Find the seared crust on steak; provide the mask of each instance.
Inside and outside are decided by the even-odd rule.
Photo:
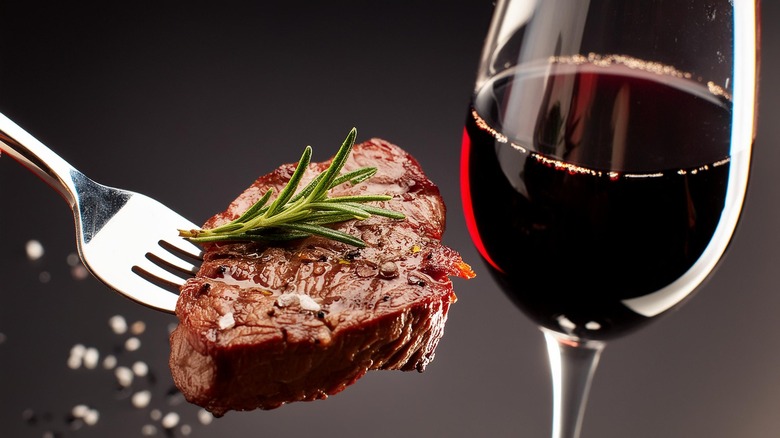
[[[315,236],[279,244],[257,243],[222,243],[205,245],[204,263],[197,275],[183,285],[176,311],[180,324],[172,333],[170,364],[174,381],[189,401],[204,407],[219,417],[229,410],[273,409],[289,402],[321,399],[345,389],[371,369],[423,370],[434,357],[434,351],[443,331],[449,307],[456,299],[449,276],[469,277],[474,275],[456,252],[440,243],[445,224],[445,207],[437,187],[426,178],[415,159],[393,144],[377,139],[356,145],[343,171],[369,166],[379,168],[374,178],[353,187],[348,184],[334,188],[332,196],[365,193],[394,195],[392,200],[376,204],[405,214],[408,218],[400,221],[377,216],[336,224],[336,228],[362,238],[368,246],[361,249]],[[223,212],[208,220],[203,228],[210,228],[235,219],[272,187],[277,191],[286,184],[296,165],[289,163],[258,179]],[[329,166],[329,162],[311,164],[302,185]]]

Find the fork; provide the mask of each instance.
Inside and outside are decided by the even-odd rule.
[[[126,297],[157,310],[174,313],[178,296],[175,292],[184,281],[196,273],[201,255],[200,248],[178,236],[177,229],[194,229],[196,225],[161,203],[142,194],[98,184],[84,175],[18,125],[0,113],[0,150],[7,153],[40,177],[63,196],[73,211],[78,253],[84,265],[96,278]]]

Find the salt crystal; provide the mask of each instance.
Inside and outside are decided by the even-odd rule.
[[[135,351],[139,349],[141,345],[141,343],[139,339],[135,337],[131,337],[126,340],[125,345],[125,349],[128,351]]]
[[[71,415],[76,418],[83,418],[89,411],[90,410],[88,406],[83,404],[81,404],[74,406],[71,410]]]
[[[86,279],[89,275],[89,273],[87,269],[83,266],[76,266],[71,268],[71,276],[76,280],[82,280]]]
[[[160,410],[158,409],[153,409],[150,413],[150,418],[155,421],[157,421],[161,419],[162,418],[162,414]]]
[[[26,243],[25,248],[27,256],[30,261],[34,261],[40,259],[44,255],[45,251],[43,245],[39,241],[35,240],[30,240]]]
[[[157,429],[154,425],[150,424],[146,424],[141,428],[141,432],[143,436],[152,436],[156,435],[157,431]]]
[[[132,366],[133,373],[137,376],[141,377],[145,377],[148,373],[149,369],[147,364],[145,362],[137,361]]]
[[[83,361],[83,365],[88,369],[95,369],[99,361],[99,351],[95,348],[87,348],[84,354]]]
[[[72,347],[67,361],[67,366],[71,369],[78,369],[82,365],[82,361],[86,352],[86,347],[81,344],[77,344]]]
[[[120,315],[114,315],[109,320],[109,325],[114,333],[118,335],[124,334],[127,330],[127,323],[124,317]]]
[[[74,267],[80,264],[81,264],[81,262],[79,256],[75,253],[70,253],[66,258],[66,262],[70,267]]]
[[[151,393],[148,389],[134,393],[132,397],[131,401],[134,407],[139,408],[139,409],[144,408],[148,406],[151,400]]]
[[[282,308],[287,307],[291,305],[298,304],[299,300],[298,294],[290,293],[285,293],[278,296],[275,302],[276,305]]]
[[[284,293],[277,297],[275,302],[277,306],[282,308],[297,304],[300,305],[303,310],[312,311],[317,311],[321,310],[321,306],[309,296],[305,294],[289,293]]]
[[[206,425],[211,424],[214,418],[213,414],[204,409],[200,409],[197,414],[199,420],[201,424]]]
[[[589,330],[600,330],[601,328],[601,324],[595,321],[591,321],[585,324],[585,328]]]
[[[227,329],[231,328],[235,326],[235,321],[232,311],[231,313],[227,313],[219,318],[218,320],[218,324],[220,329]]]
[[[82,358],[79,356],[70,355],[67,361],[67,367],[74,370],[79,369],[82,363]]]
[[[87,425],[92,426],[96,424],[98,422],[99,418],[99,413],[96,409],[91,409],[84,415],[83,420]]]
[[[161,426],[167,429],[171,429],[177,426],[180,420],[179,415],[175,412],[170,412],[163,417],[161,421]]]
[[[145,333],[144,332],[146,328],[146,324],[142,321],[135,321],[131,326],[130,330],[133,335],[139,335],[143,333]]]
[[[42,283],[48,283],[51,279],[51,274],[47,271],[43,271],[39,273],[39,281]]]
[[[103,363],[103,367],[106,369],[112,369],[117,366],[117,362],[118,362],[116,357],[112,355],[109,355],[104,358]]]
[[[299,299],[300,305],[303,310],[312,311],[316,312],[321,310],[321,306],[309,296],[304,294],[300,294]]]
[[[183,436],[188,436],[190,435],[192,431],[192,427],[189,425],[185,424],[181,426],[180,431]]]
[[[115,376],[120,386],[125,387],[129,387],[132,383],[134,376],[132,370],[124,366],[120,366],[115,369]]]

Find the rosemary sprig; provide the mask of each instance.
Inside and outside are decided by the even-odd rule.
[[[378,170],[374,167],[365,167],[339,175],[355,143],[356,129],[352,128],[327,169],[298,192],[298,187],[311,159],[312,147],[306,147],[290,179],[273,202],[267,205],[273,194],[271,190],[267,192],[238,218],[226,224],[210,229],[179,230],[179,235],[193,242],[200,243],[224,241],[290,240],[315,235],[363,248],[366,243],[355,236],[324,226],[353,219],[362,220],[374,215],[397,219],[406,218],[402,213],[370,205],[364,203],[391,200],[391,195],[364,195],[329,197],[328,192],[334,187],[349,182],[355,185],[373,176]]]

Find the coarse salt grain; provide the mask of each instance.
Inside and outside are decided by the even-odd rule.
[[[300,305],[301,309],[309,311],[317,311],[321,310],[321,306],[309,296],[305,294],[289,293],[285,293],[278,296],[275,302],[277,306],[282,308],[297,304]]]
[[[299,302],[298,294],[288,293],[280,294],[275,301],[275,304],[281,308],[290,306],[295,304]]]
[[[135,337],[131,337],[126,340],[125,345],[125,349],[128,351],[135,351],[139,349],[141,345],[141,343],[139,339]]]
[[[175,428],[178,424],[180,420],[180,416],[175,412],[170,412],[162,418],[161,423],[162,427],[169,429]]]
[[[204,425],[207,425],[212,423],[214,419],[214,417],[211,413],[204,409],[200,409],[197,414],[199,422]]]
[[[183,436],[189,436],[192,432],[192,428],[190,425],[186,424],[185,424],[181,426],[180,431]]]
[[[84,367],[88,369],[92,369],[96,368],[99,361],[99,353],[97,349],[90,347],[85,350],[83,358],[83,363]]]
[[[234,316],[232,312],[231,312],[221,316],[218,320],[218,324],[219,328],[223,330],[231,328],[235,326],[235,321]]]
[[[43,245],[37,240],[29,240],[25,246],[26,255],[30,261],[34,261],[40,259],[44,255],[45,251]]]
[[[99,412],[95,409],[91,409],[84,415],[83,420],[87,425],[92,426],[96,424],[98,422],[99,418]]]
[[[114,333],[118,335],[124,334],[127,330],[128,326],[126,321],[124,317],[120,315],[114,315],[109,320],[109,325]]]
[[[142,435],[145,436],[152,436],[156,435],[157,431],[157,428],[153,425],[149,424],[145,424],[147,425],[142,426],[141,431]]]
[[[51,279],[51,274],[47,271],[43,271],[39,273],[39,281],[42,283],[48,283]]]
[[[71,347],[69,356],[67,360],[67,366],[71,369],[78,369],[82,364],[83,358],[86,352],[86,347],[81,344],[77,344]]]
[[[157,421],[161,419],[162,417],[162,412],[158,409],[152,409],[154,410],[150,411],[150,418],[155,421]]]
[[[112,355],[109,355],[104,358],[103,363],[103,367],[106,369],[112,369],[116,366],[118,362],[116,357]]]
[[[146,330],[146,326],[145,322],[141,321],[135,321],[131,326],[130,330],[133,335],[138,335],[142,334]]]
[[[88,406],[83,404],[81,404],[74,406],[71,410],[71,415],[76,418],[83,418],[89,411],[90,410]]]
[[[133,406],[139,409],[144,408],[148,406],[151,400],[151,392],[148,390],[145,390],[134,393],[131,399]]]
[[[66,263],[71,267],[78,266],[81,262],[79,256],[75,253],[71,253],[70,252],[66,258]]]
[[[144,377],[148,374],[149,368],[147,364],[145,362],[137,361],[132,365],[132,369],[135,375],[140,377]]]
[[[300,305],[303,310],[311,311],[315,312],[321,310],[321,306],[309,296],[304,294],[300,294],[299,299]]]
[[[123,387],[129,387],[132,383],[134,376],[132,370],[124,366],[120,366],[115,369],[115,376],[119,385]]]
[[[85,267],[80,265],[81,266],[76,266],[71,268],[71,276],[76,280],[82,280],[86,279],[89,275],[88,271]]]

